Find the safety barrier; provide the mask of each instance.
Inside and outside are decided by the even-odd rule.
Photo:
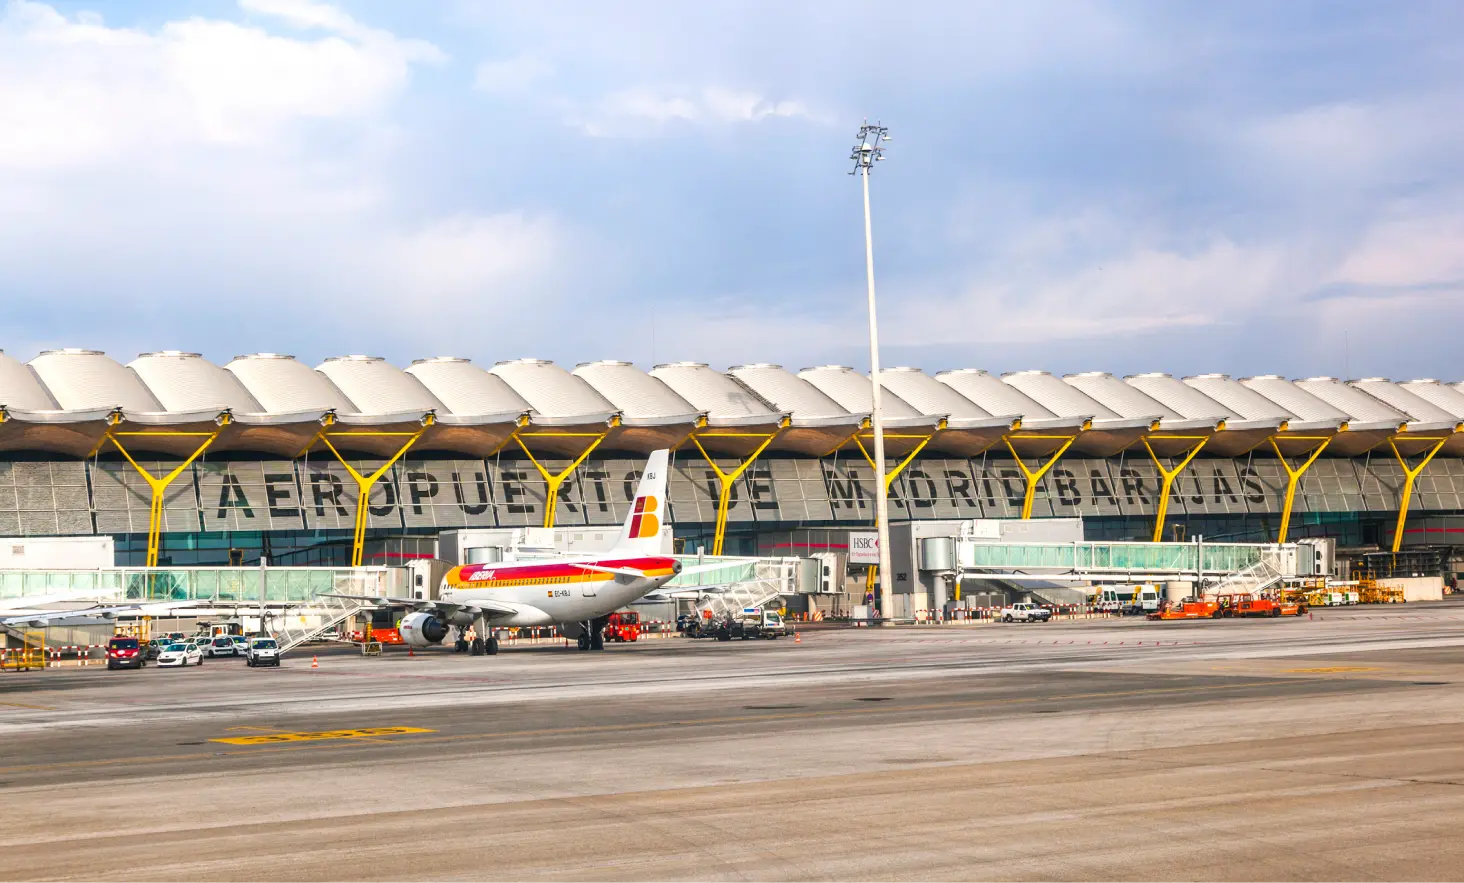
[[[94,644],[92,645],[61,645],[45,647],[43,651],[27,647],[0,648],[0,662],[6,667],[12,668],[19,662],[23,668],[59,668],[67,658],[77,667],[105,663],[105,655],[100,659],[92,659],[96,650],[105,651],[107,644]],[[44,664],[31,664],[32,661]]]

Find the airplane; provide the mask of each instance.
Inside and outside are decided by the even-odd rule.
[[[604,650],[603,629],[611,613],[648,595],[658,598],[674,596],[660,587],[683,571],[680,561],[659,553],[661,521],[665,514],[669,451],[663,448],[650,454],[631,508],[615,546],[603,555],[518,563],[465,564],[454,567],[445,576],[437,600],[345,595],[339,597],[413,608],[397,626],[404,643],[419,649],[443,642],[452,626],[464,630],[471,625],[488,636],[484,648],[489,655],[499,650],[490,628],[556,626],[565,637],[575,639],[579,650]]]

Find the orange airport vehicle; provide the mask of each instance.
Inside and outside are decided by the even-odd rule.
[[[1271,617],[1304,615],[1307,611],[1305,604],[1294,602],[1286,602],[1267,597],[1249,598],[1241,600],[1234,610],[1233,615],[1245,617],[1250,616],[1267,616]]]
[[[1228,611],[1214,598],[1186,598],[1176,602],[1168,602],[1159,610],[1146,616],[1151,620],[1164,620],[1218,618],[1228,615]]]
[[[604,639],[608,641],[631,642],[637,641],[640,633],[640,626],[639,613],[632,611],[620,611],[611,614],[604,630]]]

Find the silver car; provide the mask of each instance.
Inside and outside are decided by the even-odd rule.
[[[206,655],[210,658],[215,658],[223,656],[236,656],[238,652],[236,644],[230,636],[216,636],[204,648]]]

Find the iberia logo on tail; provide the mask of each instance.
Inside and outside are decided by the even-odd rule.
[[[632,514],[628,533],[630,538],[644,538],[658,536],[660,528],[660,522],[657,514],[659,506],[659,501],[654,495],[636,498]]]

